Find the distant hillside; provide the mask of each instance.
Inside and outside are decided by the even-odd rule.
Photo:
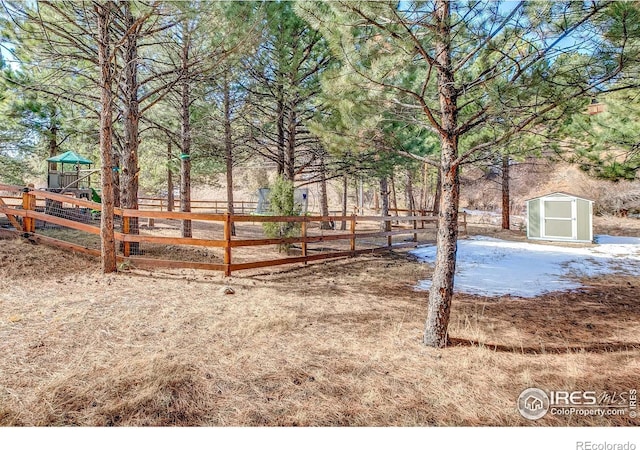
[[[511,169],[511,204],[512,214],[519,215],[524,213],[525,201],[530,198],[558,191],[566,192],[594,200],[596,214],[624,215],[625,211],[629,213],[640,213],[640,181],[628,181],[612,182],[595,179],[589,176],[576,167],[568,164],[551,163],[543,159],[533,158],[525,162],[512,164]],[[465,166],[461,173],[461,208],[500,212],[501,206],[501,174],[499,170],[489,171]],[[260,168],[237,168],[234,172],[235,201],[257,201],[257,188],[267,186],[273,179],[276,173]],[[205,185],[194,185],[192,196],[194,200],[226,200],[225,175],[220,174]],[[329,208],[332,212],[341,210],[342,194],[342,179],[335,179],[328,182]],[[377,180],[365,180],[363,200],[365,209],[375,207],[378,190]],[[320,183],[312,183],[304,186],[309,189],[309,210],[317,212],[320,208]],[[399,208],[406,208],[404,175],[398,174],[395,179],[396,199]],[[350,213],[358,202],[355,189],[357,184],[356,180],[350,179],[348,187],[348,209]],[[432,173],[428,178],[427,209],[431,209],[433,202],[433,188],[435,177]],[[414,198],[419,202],[421,185],[419,179],[414,179]]]
[[[596,179],[589,176],[576,167],[568,164],[548,163],[540,159],[532,159],[524,163],[518,163],[511,166],[511,176],[510,191],[512,214],[523,214],[526,200],[533,197],[559,191],[566,192],[594,200],[595,214],[608,214],[621,215],[640,212],[640,181],[624,181],[614,182]],[[478,169],[467,169],[462,173],[461,206],[472,209],[499,211],[501,207],[501,176],[499,172],[484,172]]]

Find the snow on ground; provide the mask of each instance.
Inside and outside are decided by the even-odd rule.
[[[640,238],[630,237],[618,237],[602,235],[596,237],[596,245],[592,247],[567,247],[508,241],[480,236],[458,241],[457,264],[455,280],[455,291],[484,296],[497,296],[510,295],[520,297],[535,297],[549,292],[573,290],[582,287],[576,277],[588,277],[613,273],[623,273],[640,276]],[[432,246],[417,249],[411,252],[424,262],[434,262],[436,249]],[[419,282],[418,289],[428,289],[431,284],[431,279]]]

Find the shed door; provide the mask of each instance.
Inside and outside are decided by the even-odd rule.
[[[544,237],[566,239],[577,239],[576,200],[563,198],[551,198],[544,199],[543,212],[543,218],[542,223],[543,229],[542,233]]]

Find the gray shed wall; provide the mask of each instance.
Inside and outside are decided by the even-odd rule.
[[[581,199],[577,199],[577,239],[585,241],[592,240],[592,219],[591,202]]]
[[[540,211],[540,199],[534,199],[529,201],[527,210],[528,214],[528,237],[541,237],[540,220],[541,216]]]

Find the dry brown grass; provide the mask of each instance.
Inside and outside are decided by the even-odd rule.
[[[131,271],[103,277],[96,261],[18,240],[0,240],[0,409],[0,425],[66,425],[371,426],[490,425],[638,425],[626,418],[546,417],[536,423],[520,418],[515,405],[518,394],[530,385],[548,389],[624,390],[637,386],[640,367],[638,278],[624,277],[590,280],[585,291],[526,300],[456,295],[450,324],[453,346],[445,350],[427,349],[420,343],[427,296],[412,289],[416,281],[429,275],[429,268],[401,254],[362,257],[319,264],[250,272],[225,280],[220,274],[188,270]],[[227,284],[235,290],[234,296],[221,293]]]
[[[594,234],[605,234],[617,236],[640,236],[640,219],[626,218],[615,217],[610,215],[594,216]]]

